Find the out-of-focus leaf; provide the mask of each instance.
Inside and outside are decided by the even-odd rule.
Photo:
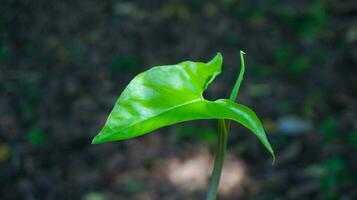
[[[27,136],[27,138],[28,142],[33,145],[41,145],[45,143],[46,139],[44,134],[40,129],[36,128],[32,128],[32,130],[31,128]]]
[[[1,62],[6,59],[6,58],[8,54],[8,48],[4,45],[0,44],[0,62]]]
[[[178,137],[182,140],[200,141],[204,141],[210,143],[214,142],[217,140],[217,136],[216,132],[212,129],[207,127],[193,126],[189,126],[185,125],[181,127],[180,128],[178,132]]]
[[[292,51],[292,47],[290,45],[286,44],[285,44],[281,46],[276,48],[274,53],[275,55],[275,57],[278,63],[283,64],[287,64],[289,61],[291,57]]]
[[[323,133],[327,142],[333,142],[338,139],[338,130],[336,118],[334,116],[330,116],[323,121],[321,125],[321,130]]]
[[[301,75],[307,71],[310,66],[310,64],[311,60],[309,56],[304,55],[304,56],[297,58],[294,60],[292,62],[288,67],[288,72],[293,75]]]
[[[202,119],[230,119],[242,124],[254,133],[273,156],[273,151],[267,139],[263,128],[260,121],[254,112],[247,107],[226,99],[221,99],[214,101],[209,101],[203,98],[203,92],[214,79],[221,72],[222,58],[221,54],[217,54],[217,56],[208,63],[186,61],[175,65],[171,65],[154,67],[136,76],[125,89],[115,104],[114,108],[110,114],[104,127],[98,135],[93,140],[93,144],[126,139],[142,135],[163,127],[181,122]]]
[[[347,137],[349,144],[350,144],[354,147],[357,147],[357,132],[355,131],[350,131],[347,133]]]
[[[123,180],[122,187],[124,190],[126,192],[130,194],[134,194],[138,192],[142,189],[142,185],[138,182],[134,180],[129,179],[124,181]]]
[[[139,66],[139,61],[137,57],[133,56],[125,56],[123,57],[114,57],[111,62],[111,64],[110,66],[112,71],[116,72],[120,72],[122,70],[126,70],[135,68]]]

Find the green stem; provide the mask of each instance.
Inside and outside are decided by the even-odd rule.
[[[229,128],[230,128],[230,120],[219,119],[218,145],[216,151],[216,156],[214,166],[210,180],[209,187],[207,195],[206,200],[215,200],[217,195],[217,192],[218,188],[224,161],[227,145]],[[244,56],[245,53],[242,51],[240,51],[241,69],[238,77],[230,96],[230,100],[235,102],[238,95],[240,87],[240,85],[243,79],[245,69]]]
[[[224,161],[227,144],[228,138],[228,131],[226,125],[226,120],[219,120],[219,125],[218,142],[218,146],[216,150],[216,156],[214,166],[211,177],[210,181],[209,188],[207,195],[206,200],[215,200],[221,175],[223,165]]]

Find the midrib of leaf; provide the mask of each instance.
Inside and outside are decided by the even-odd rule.
[[[118,132],[120,132],[124,130],[128,129],[140,123],[144,123],[152,119],[160,116],[175,110],[176,109],[187,106],[187,105],[195,103],[201,101],[203,102],[208,101],[203,98],[199,98],[181,104],[170,107],[170,108],[156,114],[145,119],[137,121],[119,130]],[[110,128],[113,130],[111,127]]]

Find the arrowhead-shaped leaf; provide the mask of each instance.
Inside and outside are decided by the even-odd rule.
[[[214,101],[209,101],[203,98],[203,93],[207,87],[221,71],[222,62],[222,58],[221,54],[217,54],[217,56],[208,63],[186,61],[175,65],[171,65],[154,67],[136,76],[128,85],[120,96],[108,118],[104,127],[91,143],[95,144],[131,138],[145,134],[162,127],[181,122],[200,119],[231,119],[241,124],[254,133],[272,155],[274,157],[272,149],[267,139],[263,128],[258,118],[252,110],[245,106],[233,102],[227,99],[221,99]]]

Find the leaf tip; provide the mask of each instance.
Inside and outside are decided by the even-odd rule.
[[[275,164],[276,158],[274,152],[271,152],[272,158],[272,166],[276,165]]]
[[[274,151],[268,142],[266,148],[270,154],[272,158],[272,165],[276,165],[275,164],[276,159]]]
[[[96,136],[95,136],[92,141],[91,144],[98,144],[102,143],[102,140],[100,139]]]
[[[210,61],[209,60],[209,64],[213,64],[219,66],[221,66],[223,61],[223,57],[221,53],[219,51],[214,58]]]
[[[219,52],[218,52],[215,57],[214,59],[219,61],[220,63],[220,65],[223,61],[223,57],[221,53]]]
[[[240,50],[240,54],[245,55],[246,53],[244,51]]]

